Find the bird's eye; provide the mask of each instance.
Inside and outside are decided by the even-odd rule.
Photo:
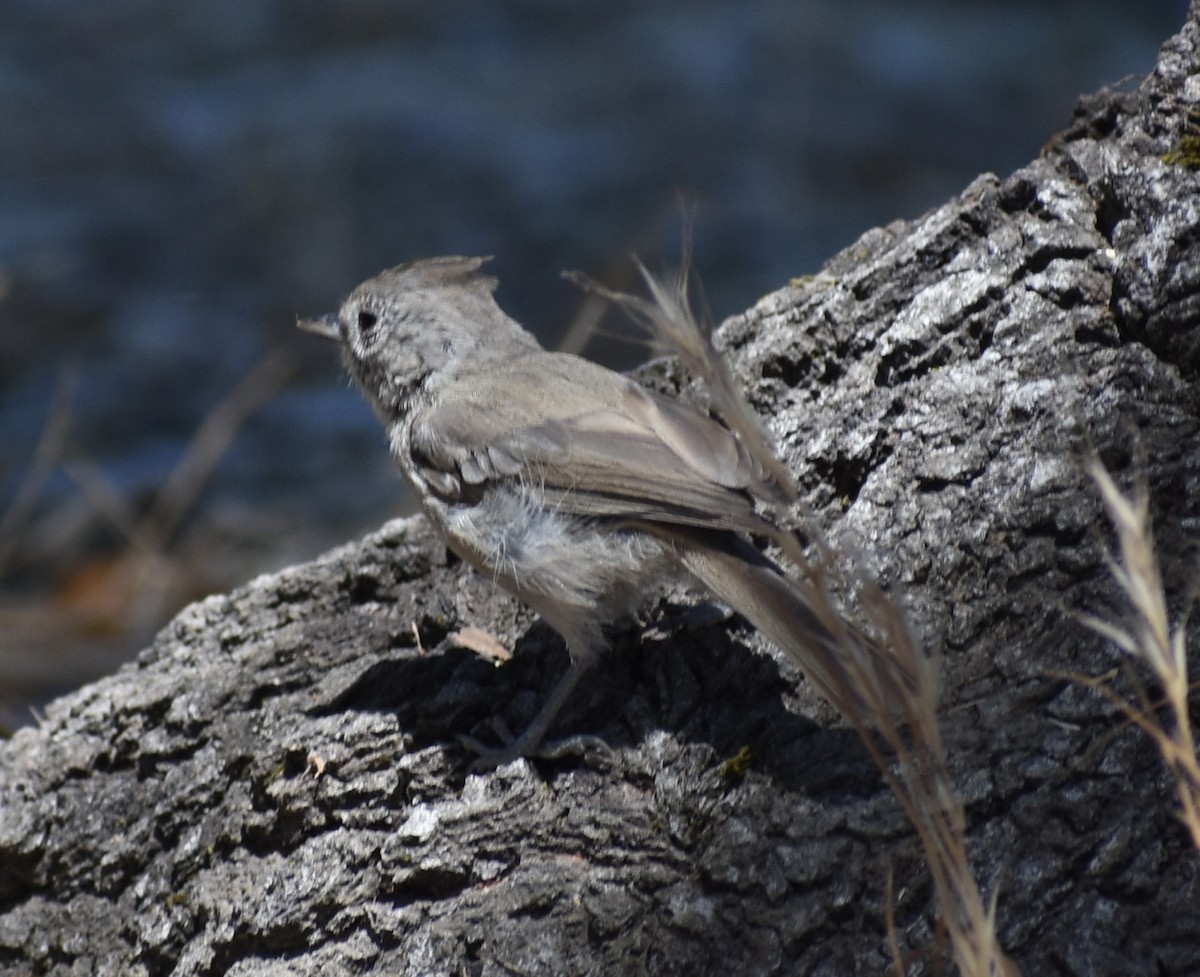
[[[364,310],[359,310],[357,317],[357,323],[360,331],[367,334],[377,323],[378,317],[375,313]]]

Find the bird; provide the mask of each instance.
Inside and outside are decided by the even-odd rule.
[[[770,511],[786,495],[776,472],[737,432],[689,403],[645,388],[629,377],[576,355],[548,350],[495,302],[496,279],[480,271],[487,257],[447,256],[416,260],[384,271],[353,288],[337,313],[298,320],[299,328],[338,344],[345,367],[386,430],[391,454],[426,515],[453,552],[537,612],[565,641],[571,663],[538,713],[521,734],[495,750],[468,739],[488,766],[539,753],[562,707],[606,650],[605,625],[632,614],[653,592],[678,581],[699,586],[738,613],[794,659],[834,704],[847,679],[840,659],[845,633],[805,586],[752,544],[753,537],[779,540],[786,534]]]

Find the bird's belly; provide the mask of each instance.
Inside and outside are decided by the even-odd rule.
[[[517,485],[492,486],[478,503],[450,505],[437,503],[430,515],[443,531],[451,548],[467,561],[548,616],[547,608],[571,609],[603,623],[629,613],[652,591],[674,564],[664,544],[655,537],[598,520],[543,507],[539,492]]]

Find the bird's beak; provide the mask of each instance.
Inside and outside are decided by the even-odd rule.
[[[340,341],[341,338],[337,314],[332,313],[312,318],[298,319],[297,328],[303,331],[327,340]]]

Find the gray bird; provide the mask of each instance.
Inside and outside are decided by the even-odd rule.
[[[478,272],[485,259],[453,256],[416,261],[386,271],[354,288],[337,314],[300,321],[300,328],[339,343],[346,367],[387,430],[392,454],[429,518],[455,553],[538,612],[566,640],[571,666],[524,734],[487,758],[493,763],[536,752],[575,686],[605,648],[602,626],[631,613],[664,583],[682,579],[698,582],[791,655],[826,694],[845,685],[838,664],[838,644],[804,592],[746,539],[751,534],[778,539],[781,531],[761,510],[777,500],[778,488],[730,429],[688,405],[645,389],[625,376],[571,354],[551,352],[499,308],[493,297],[496,280]]]

